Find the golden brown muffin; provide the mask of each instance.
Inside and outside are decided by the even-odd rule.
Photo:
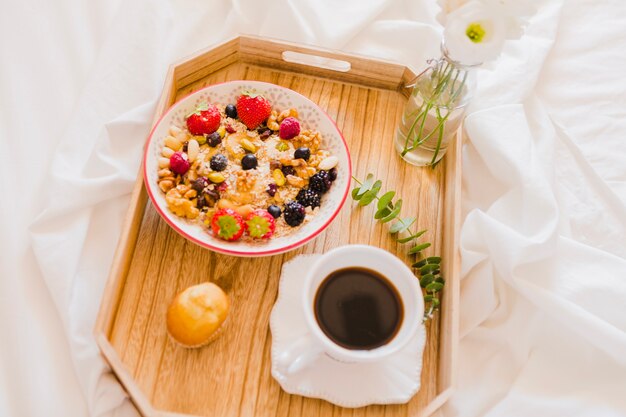
[[[166,319],[168,332],[173,339],[186,347],[198,347],[206,344],[214,340],[229,311],[230,305],[228,297],[221,288],[212,283],[203,283],[185,289],[174,298],[168,309]]]

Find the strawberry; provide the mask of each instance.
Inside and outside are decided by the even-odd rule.
[[[229,241],[234,241],[239,239],[243,235],[245,228],[244,222],[241,216],[231,209],[219,209],[213,216],[211,222],[211,227],[214,234],[222,239]]]
[[[246,217],[246,224],[248,233],[251,237],[256,238],[268,239],[274,234],[275,228],[275,219],[269,212],[263,209],[256,209]]]
[[[253,92],[243,91],[243,94],[237,98],[236,108],[240,121],[244,123],[250,130],[255,129],[269,117],[271,113],[271,106],[268,100],[262,96]]]
[[[186,121],[188,130],[192,135],[199,136],[213,133],[219,128],[221,120],[220,113],[216,106],[206,103],[202,103],[191,113],[187,117]]]

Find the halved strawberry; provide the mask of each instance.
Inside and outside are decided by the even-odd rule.
[[[239,239],[243,234],[245,230],[245,225],[241,216],[231,209],[219,209],[213,216],[211,223],[211,227],[216,236],[228,241],[234,241]]]
[[[199,136],[213,133],[219,128],[221,120],[221,116],[219,111],[215,105],[206,103],[201,103],[194,111],[188,115],[186,121],[188,130],[192,135]]]
[[[263,209],[256,209],[246,217],[246,224],[248,233],[251,237],[256,238],[268,239],[274,234],[275,228],[275,219],[269,212]]]
[[[271,106],[268,100],[259,94],[244,90],[241,96],[237,98],[236,108],[239,119],[250,129],[255,129],[269,117],[271,113]]]

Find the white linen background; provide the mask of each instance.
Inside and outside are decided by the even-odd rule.
[[[0,416],[127,416],[135,413],[98,356],[91,331],[154,109],[169,62],[241,32],[258,34],[389,58],[421,67],[424,58],[437,53],[440,28],[435,20],[436,6],[426,1],[381,0],[368,2],[296,1],[120,1],[30,0],[5,4],[0,19],[0,168],[1,204],[0,229],[0,324],[5,336],[0,344]],[[500,60],[479,73],[479,90],[465,125],[470,139],[464,151],[464,223],[462,231],[463,270],[458,392],[440,414],[447,416],[626,416],[626,316],[622,307],[626,302],[626,83],[626,4],[621,1],[543,1],[523,40],[510,42]]]

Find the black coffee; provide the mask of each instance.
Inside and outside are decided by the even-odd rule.
[[[367,350],[376,348],[386,344],[395,336],[403,320],[403,307],[401,299],[395,287],[384,276],[370,269],[353,267],[339,270],[334,272],[325,278],[318,290],[314,300],[315,315],[319,326],[328,337],[340,346],[354,350]]]

